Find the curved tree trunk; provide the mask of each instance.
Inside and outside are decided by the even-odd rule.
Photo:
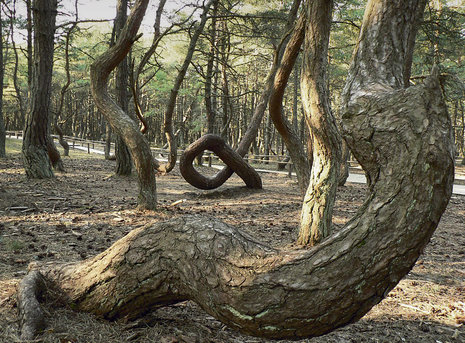
[[[276,251],[256,241],[241,231],[215,220],[203,217],[185,217],[136,229],[96,257],[80,263],[40,267],[40,272],[65,294],[75,309],[94,313],[108,319],[124,317],[135,318],[154,308],[188,299],[195,301],[208,313],[234,328],[248,334],[272,338],[300,338],[321,335],[360,318],[384,297],[412,267],[434,231],[451,195],[453,176],[453,148],[450,123],[437,81],[433,76],[425,85],[390,92],[383,97],[367,98],[362,106],[351,107],[344,115],[344,126],[349,142],[371,142],[369,150],[360,161],[364,168],[377,171],[379,176],[371,186],[371,193],[355,217],[338,233],[313,248]],[[359,155],[367,149],[367,144],[350,146]]]
[[[215,178],[211,178],[203,176],[194,168],[192,164],[195,158],[201,155],[202,151],[209,150],[213,152],[230,168],[243,179],[248,188],[258,189],[262,189],[262,182],[260,177],[253,167],[243,160],[241,156],[225,143],[222,137],[212,134],[208,134],[203,136],[190,145],[184,152],[181,158],[180,165],[180,171],[185,180],[192,185],[200,189],[211,189],[215,188]]]
[[[275,127],[282,137],[294,165],[298,181],[302,194],[304,194],[308,187],[312,165],[312,156],[310,150],[308,155],[304,150],[304,146],[298,134],[293,126],[285,117],[282,110],[282,102],[286,86],[299,52],[305,36],[306,16],[302,14],[295,26],[294,31],[285,49],[281,63],[274,80],[273,90],[270,96],[269,107],[270,116],[273,121]]]
[[[6,139],[6,134],[4,120],[3,111],[3,85],[0,89],[0,158],[6,157],[6,149],[5,145]],[[0,85],[4,84],[4,69],[3,48],[3,33],[2,16],[0,12]]]
[[[151,151],[148,142],[144,136],[139,130],[138,126],[111,98],[108,93],[108,79],[111,72],[126,56],[135,40],[137,40],[137,32],[146,9],[148,0],[140,0],[134,5],[132,13],[122,31],[118,40],[115,45],[102,55],[97,58],[91,66],[90,70],[92,95],[98,108],[108,121],[114,131],[122,137],[131,152],[138,175],[139,194],[138,199],[138,206],[141,208],[152,209],[156,208],[156,182]]]
[[[424,84],[408,88],[380,87],[357,90],[343,109],[343,131],[347,142],[371,180],[370,193],[358,212],[341,231],[314,247],[275,250],[260,243],[241,231],[214,219],[195,216],[184,217],[135,229],[104,252],[83,262],[38,266],[28,275],[19,291],[19,305],[24,324],[22,330],[25,339],[31,336],[31,327],[41,322],[33,319],[35,314],[40,317],[34,294],[40,287],[42,275],[48,284],[59,289],[76,310],[88,311],[109,319],[138,317],[154,308],[189,299],[195,301],[208,313],[234,328],[248,334],[276,339],[283,338],[296,339],[321,335],[359,319],[384,297],[410,270],[430,239],[451,196],[454,171],[454,151],[451,126],[435,69]],[[374,18],[378,19],[393,8],[393,2],[385,0]],[[364,30],[383,27],[384,20],[375,22],[365,15]],[[408,18],[409,2],[403,2],[398,14]],[[368,45],[362,36],[361,49]],[[372,8],[374,0],[368,4],[368,15]],[[395,30],[402,26],[388,25]],[[356,85],[350,77],[347,83]],[[408,20],[417,20],[415,15]]]
[[[330,234],[332,219],[332,214],[338,182],[340,155],[340,136],[331,110],[328,96],[326,79],[328,48],[332,13],[333,1],[321,0],[307,2],[306,14],[307,18],[307,26],[305,32],[304,54],[303,68],[301,81],[302,97],[306,122],[309,129],[313,150],[313,164],[311,172],[309,186],[304,197],[301,215],[298,243],[314,245]]]
[[[69,145],[65,139],[64,138],[63,131],[60,126],[56,121],[54,124],[54,128],[55,130],[59,136],[59,142],[62,147],[64,150],[64,156],[69,156]]]
[[[247,152],[250,146],[256,137],[262,120],[266,110],[273,89],[275,77],[279,67],[283,53],[287,43],[287,39],[289,32],[285,32],[281,41],[275,52],[271,68],[265,80],[264,87],[257,102],[253,115],[249,123],[246,131],[242,137],[236,149],[236,153],[243,157]],[[227,181],[234,172],[230,167],[226,166],[213,177],[208,179],[208,182],[197,188],[203,189],[214,189],[219,187]],[[292,8],[289,14],[287,29],[290,30],[293,28],[295,19],[301,2],[300,0],[295,0]]]
[[[118,65],[116,68],[116,85],[117,103],[126,114],[129,115],[128,108],[129,108],[128,93],[128,84],[129,70],[126,56]],[[122,136],[117,135],[115,139],[116,174],[124,176],[131,175],[132,171],[132,161],[130,152]],[[127,14],[128,0],[118,0],[117,13],[114,24],[114,30],[115,38],[118,39],[125,24],[127,19]]]
[[[174,133],[172,120],[175,108],[178,93],[192,59],[198,38],[202,32],[208,18],[207,15],[212,4],[219,0],[210,0],[204,7],[200,22],[191,38],[190,44],[184,61],[179,71],[172,89],[171,90],[167,108],[165,112],[163,129],[166,137],[169,149],[168,162],[159,166],[157,170],[161,172],[170,172],[175,166],[177,158],[177,142]]]

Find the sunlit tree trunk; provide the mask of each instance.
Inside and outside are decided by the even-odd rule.
[[[338,182],[338,178],[340,158],[340,136],[330,106],[327,90],[327,61],[329,40],[333,2],[325,0],[307,1],[306,13],[307,19],[305,34],[302,76],[301,81],[302,97],[306,121],[309,129],[313,148],[313,163],[309,185],[304,198],[302,209],[298,243],[314,245],[330,234],[332,214]]]
[[[138,176],[139,195],[138,196],[138,204],[139,208],[152,209],[156,208],[156,183],[153,160],[149,144],[144,135],[139,131],[138,124],[133,120],[113,101],[108,93],[108,81],[110,74],[117,65],[122,61],[129,51],[132,45],[137,38],[137,33],[149,0],[140,0],[133,6],[133,15],[128,20],[125,26],[121,32],[118,40],[115,45],[95,60],[90,69],[92,95],[98,108],[110,124],[113,130],[124,139],[126,144],[130,150]]]

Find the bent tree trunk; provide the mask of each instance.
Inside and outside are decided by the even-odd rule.
[[[86,261],[68,264],[38,266],[25,279],[19,293],[19,303],[24,324],[22,330],[24,337],[30,336],[41,315],[33,295],[40,287],[42,279],[60,290],[76,310],[88,311],[109,319],[124,317],[135,318],[154,308],[188,299],[195,301],[207,312],[230,326],[245,333],[262,337],[295,339],[320,335],[359,319],[384,297],[409,271],[430,239],[450,198],[454,171],[452,131],[436,73],[422,85],[406,88],[383,87],[381,92],[352,96],[342,115],[344,135],[352,151],[371,178],[370,193],[362,207],[343,229],[314,247],[275,250],[260,243],[241,231],[214,219],[196,216],[182,217],[136,229],[102,253]],[[393,2],[385,0],[380,13],[387,13]],[[398,12],[405,16],[406,10]],[[391,29],[399,28],[390,24]]]
[[[433,233],[451,195],[453,176],[453,152],[450,123],[436,78],[431,78],[427,84],[389,93],[384,96],[366,99],[363,106],[354,107],[344,115],[346,133],[352,142],[362,141],[371,143],[350,146],[356,153],[365,157],[359,161],[366,168],[377,171],[378,176],[371,186],[371,194],[354,218],[338,233],[310,249],[276,251],[256,241],[239,230],[213,219],[202,217],[184,217],[134,230],[100,255],[81,263],[40,267],[40,273],[62,291],[77,310],[95,313],[105,318],[136,317],[154,308],[188,299],[195,301],[208,313],[234,328],[248,334],[272,338],[300,338],[321,335],[360,318],[384,297],[412,267]]]
[[[135,40],[137,40],[136,35],[148,4],[148,0],[139,0],[133,7],[133,11],[121,33],[116,44],[96,59],[90,68],[91,86],[91,91],[97,107],[109,122],[112,128],[119,136],[123,138],[125,143],[130,150],[138,176],[139,195],[138,196],[138,204],[139,208],[152,209],[156,208],[156,182],[151,151],[148,142],[144,136],[140,131],[136,123],[113,101],[108,92],[108,79],[111,72],[126,56]]]
[[[243,157],[246,153],[257,135],[259,128],[267,107],[273,89],[275,77],[280,65],[285,50],[287,46],[288,36],[288,31],[294,28],[294,23],[301,1],[295,0],[289,13],[288,22],[283,37],[274,54],[272,66],[265,80],[264,86],[256,105],[254,112],[247,129],[240,141],[237,147],[236,152],[239,156]],[[235,171],[230,167],[226,166],[213,177],[199,177],[191,178],[190,172],[185,180],[201,189],[214,189],[219,187],[227,181]],[[183,166],[182,164],[187,162],[188,158],[181,158],[180,165],[180,170],[192,170],[193,168],[187,165]],[[197,146],[202,144],[202,137],[197,141],[192,143],[191,146]],[[288,61],[292,64],[292,56]],[[293,43],[293,48],[297,45]],[[294,39],[297,34],[294,33]],[[291,48],[287,50],[293,50]]]

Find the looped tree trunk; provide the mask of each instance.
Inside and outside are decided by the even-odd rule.
[[[208,134],[203,136],[189,146],[184,152],[180,160],[180,171],[185,180],[196,188],[203,189],[212,189],[217,188],[219,173],[212,178],[206,177],[200,174],[193,166],[193,162],[196,157],[205,150],[209,150],[213,152],[230,168],[240,176],[249,188],[262,189],[262,184],[261,179],[257,172],[247,163],[243,160],[241,156],[225,143],[222,137],[212,134]]]

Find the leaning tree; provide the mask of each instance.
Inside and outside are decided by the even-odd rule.
[[[299,338],[320,335],[357,320],[383,299],[412,267],[431,237],[450,198],[454,171],[451,126],[442,96],[436,69],[423,84],[406,88],[409,68],[404,67],[410,59],[416,27],[424,6],[424,0],[370,0],[368,4],[346,87],[346,99],[342,119],[343,134],[352,151],[369,176],[369,193],[365,202],[343,229],[315,246],[277,250],[259,242],[240,230],[212,218],[197,216],[181,217],[135,229],[96,257],[75,263],[35,265],[19,286],[19,306],[22,324],[22,338],[31,338],[42,323],[43,315],[37,300],[38,291],[52,288],[59,291],[75,310],[91,312],[108,319],[135,318],[154,308],[186,300],[195,301],[208,313],[230,326],[247,334],[273,338]],[[134,38],[148,0],[138,0],[126,28],[130,42]],[[118,128],[121,112],[105,99],[104,104],[111,106],[113,127]],[[134,150],[133,142],[128,140],[128,146]],[[119,128],[121,132],[132,133],[124,128]]]

